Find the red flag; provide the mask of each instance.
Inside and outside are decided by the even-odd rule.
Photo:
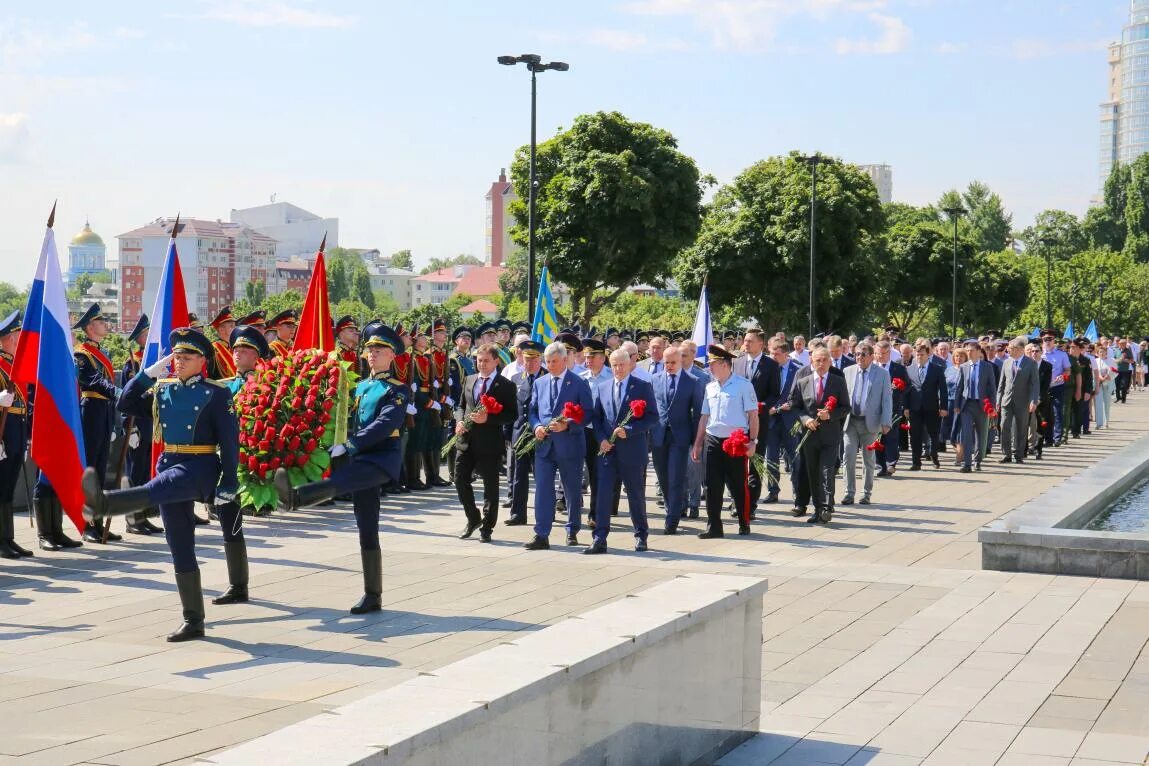
[[[326,235],[317,252],[310,280],[306,298],[293,344],[293,350],[309,350],[316,349],[327,352],[333,351],[335,347],[334,335],[328,300],[328,293],[324,254]]]

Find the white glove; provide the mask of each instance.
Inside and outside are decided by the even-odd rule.
[[[145,374],[154,379],[158,379],[163,373],[167,372],[174,357],[174,354],[168,354],[144,370]]]
[[[432,384],[434,388],[438,389],[440,387],[440,383],[438,379],[435,379]]]
[[[15,397],[14,393],[9,391],[0,392],[0,407],[9,407],[13,404]]]
[[[347,452],[346,446],[342,443],[334,445],[330,451],[331,458],[336,458],[345,455]]]
[[[6,449],[2,443],[0,443],[0,462],[4,461],[7,457]]]
[[[436,401],[433,401],[431,405],[432,407],[435,411],[440,411],[441,407],[440,403]]]
[[[417,392],[418,390],[418,385],[417,383],[413,381],[410,385],[411,391],[413,392]]]
[[[416,415],[418,412],[417,408],[412,404],[408,404],[406,408],[407,415]]]
[[[452,397],[448,396],[445,401],[447,406],[449,407],[453,407],[455,403]]]
[[[140,445],[140,437],[138,432],[134,432],[129,435],[128,442],[130,449],[137,449]]]

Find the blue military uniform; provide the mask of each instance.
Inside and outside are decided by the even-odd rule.
[[[332,457],[338,458],[345,454],[349,459],[333,470],[329,479],[292,488],[287,470],[282,467],[276,471],[275,482],[281,503],[290,508],[313,504],[346,494],[352,494],[363,565],[364,597],[350,610],[354,615],[381,610],[382,568],[379,535],[380,487],[398,478],[402,465],[401,428],[406,417],[410,394],[408,387],[391,379],[388,371],[375,373],[358,383],[354,392],[354,406],[351,415],[348,441],[332,448]],[[365,329],[365,347],[385,347],[397,352],[405,348],[402,340],[391,328],[374,323]]]
[[[470,356],[461,355],[456,351],[451,351],[448,357],[448,394],[452,403],[449,407],[457,406],[462,400],[463,393],[462,388],[463,383],[469,375],[477,373],[474,361]],[[448,469],[451,482],[455,481],[455,465],[457,453],[453,447],[448,454]],[[469,327],[459,327],[452,334],[452,340],[456,342],[461,335],[472,339],[472,333]]]
[[[13,398],[9,406],[1,409],[3,421],[2,436],[3,451],[0,455],[0,558],[13,559],[32,555],[31,551],[24,549],[15,542],[14,510],[13,505],[15,489],[23,469],[28,436],[27,406],[26,393],[12,382],[12,369],[13,357],[0,349],[0,390],[11,393]],[[18,309],[0,323],[0,338],[9,336],[20,331],[22,314]]]
[[[151,479],[152,459],[151,436],[153,429],[153,422],[149,408],[147,417],[123,416],[123,426],[124,438],[128,440],[126,463],[127,474],[130,486],[143,486]],[[123,389],[140,371],[142,352],[139,348],[133,348],[120,372],[118,384]],[[127,518],[127,529],[130,533],[147,535],[163,532],[163,529],[152,524],[148,519],[146,511]],[[150,329],[149,318],[144,313],[127,337],[130,344],[137,345],[139,337]],[[130,446],[133,432],[137,435],[138,442],[135,447]]]
[[[116,404],[120,391],[115,384],[115,370],[110,360],[97,343],[89,339],[75,345],[74,353],[81,399],[80,404],[81,427],[84,439],[85,466],[95,469],[102,486],[105,482],[110,451],[116,420]],[[103,318],[98,304],[93,303],[72,329],[85,331],[92,321]],[[87,524],[82,537],[89,542],[103,542],[103,531],[95,525]],[[120,540],[119,534],[108,534],[107,539],[113,541]]]
[[[167,639],[173,642],[202,637],[204,619],[199,567],[194,548],[194,502],[212,503],[219,499],[218,511],[226,542],[242,533],[237,522],[238,425],[229,388],[198,373],[184,380],[177,378],[153,379],[146,370],[136,375],[128,384],[118,405],[121,412],[136,417],[154,417],[153,440],[163,443],[163,452],[156,466],[156,475],[142,486],[114,492],[101,492],[102,486],[91,466],[85,471],[83,483],[87,506],[85,514],[94,517],[127,513],[146,507],[159,506],[173,563],[185,619],[184,625]],[[189,327],[172,331],[169,340],[173,353],[198,354],[209,360],[213,351],[206,337]]]

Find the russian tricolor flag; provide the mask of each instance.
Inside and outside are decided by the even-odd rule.
[[[151,323],[143,356],[141,368],[149,367],[170,352],[169,338],[172,330],[188,326],[189,321],[186,296],[176,245],[176,238],[180,229],[178,214],[173,228],[151,318]]]
[[[53,487],[66,513],[79,531],[85,527],[83,516],[84,498],[80,483],[84,467],[84,443],[80,420],[79,399],[70,322],[53,230],[54,206],[45,234],[35,279],[29,297],[25,318],[26,336],[22,333],[14,362],[14,373],[19,383],[36,385],[35,408],[31,438],[31,456]]]

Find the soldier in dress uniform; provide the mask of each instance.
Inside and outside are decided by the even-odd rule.
[[[429,347],[429,333],[424,333],[416,326],[413,336],[414,345],[411,354],[411,390],[416,413],[407,446],[406,467],[409,488],[417,490],[450,485],[433,472],[431,455],[437,448],[441,434],[440,403],[433,359]],[[419,480],[420,471],[425,471],[426,483]]]
[[[229,340],[237,324],[229,306],[224,306],[210,323],[218,335],[218,339],[212,342],[213,352],[212,361],[209,365],[209,377],[218,380],[233,378],[236,374],[236,368]]]
[[[22,325],[22,312],[17,310],[0,322],[0,439],[0,546],[0,558],[13,559],[34,555],[15,542],[14,502],[15,489],[23,471],[28,436],[27,417],[27,392],[12,382],[12,364]]]
[[[448,350],[446,345],[448,328],[445,320],[437,317],[430,328],[431,343],[428,353],[432,363],[433,393],[440,406],[438,411],[440,424],[434,443],[434,449],[428,454],[429,470],[432,486],[453,486],[451,482],[445,481],[441,478],[441,447],[454,429],[454,405],[461,400],[452,397],[450,390],[450,372]]]
[[[147,417],[136,418],[128,415],[123,418],[123,429],[126,440],[126,469],[130,486],[142,486],[150,480],[152,466],[151,435],[153,431],[153,422],[149,412]],[[140,372],[143,349],[146,344],[150,323],[145,313],[139,319],[127,338],[130,349],[128,358],[120,372],[119,385],[122,389]],[[164,532],[162,528],[153,524],[148,517],[148,510],[140,513],[126,516],[127,531],[134,534],[149,535]]]
[[[499,367],[500,371],[504,367],[514,361],[514,355],[509,347],[511,342],[512,326],[508,320],[504,319],[500,319],[494,323],[495,335],[495,342],[498,347],[498,352],[500,364]]]
[[[267,329],[275,331],[276,337],[269,345],[276,356],[285,357],[290,355],[298,323],[298,312],[294,309],[286,309],[267,321]]]
[[[275,481],[281,504],[289,508],[313,505],[341,494],[352,493],[363,567],[364,597],[350,610],[353,615],[381,610],[382,576],[382,561],[379,536],[380,487],[398,479],[402,459],[401,430],[410,397],[410,389],[389,377],[396,353],[405,348],[403,342],[393,330],[381,324],[374,324],[364,328],[365,345],[371,376],[357,383],[351,427],[347,441],[336,445],[331,450],[332,459],[347,456],[347,461],[333,470],[329,479],[292,488],[287,471],[281,468],[276,472]]]
[[[205,335],[189,328],[177,328],[168,337],[173,352],[147,368],[128,384],[119,406],[121,411],[138,417],[151,413],[156,423],[153,438],[164,443],[164,452],[157,464],[156,476],[143,486],[108,492],[93,467],[85,470],[82,481],[86,504],[85,517],[94,521],[110,515],[120,515],[158,504],[174,564],[175,577],[183,612],[183,624],[166,639],[175,642],[204,637],[204,609],[199,566],[195,553],[193,509],[196,501],[215,505],[227,543],[242,538],[239,509],[237,502],[238,428],[230,390],[225,384],[202,377],[201,371],[213,350]],[[240,594],[233,587],[214,603],[230,603],[246,600],[246,581]],[[173,377],[162,377],[171,365],[175,371]],[[228,552],[229,574],[232,567],[232,554]],[[246,557],[242,566],[246,575]]]
[[[413,347],[411,335],[401,322],[397,322],[392,330],[402,343],[396,351],[388,377],[391,381],[408,388],[409,393],[406,399],[407,416],[401,429],[402,462],[399,476],[395,485],[388,487],[388,491],[395,491],[401,493],[408,493],[414,489],[422,489],[426,487],[420,482],[416,485],[412,485],[412,480],[418,481],[418,476],[409,473],[407,458],[411,432],[414,427],[417,410],[414,405],[410,390],[413,374]],[[367,353],[366,342],[368,335],[364,331],[364,343],[365,379],[370,376],[370,366],[366,362]]]
[[[257,327],[262,333],[266,328],[266,312],[263,310],[256,310],[237,320],[237,325],[243,325]]]
[[[202,334],[205,328],[203,323],[196,313],[188,313],[188,328],[193,330]]]
[[[241,324],[234,328],[228,340],[236,366],[236,376],[220,381],[228,387],[234,398],[239,392],[248,378],[255,373],[257,363],[262,359],[271,359],[272,353],[261,328]],[[272,506],[257,507],[245,506],[240,511],[255,516],[269,516],[272,510]]]
[[[336,350],[340,360],[351,363],[354,370],[358,371],[359,356],[358,349],[360,338],[360,331],[354,316],[346,315],[339,318],[335,324],[334,331],[336,338]]]
[[[111,361],[104,353],[100,345],[109,332],[108,323],[102,315],[98,304],[93,303],[72,328],[81,332],[82,339],[74,348],[74,357],[77,369],[81,400],[80,411],[85,453],[85,464],[94,470],[102,486],[106,479],[111,443],[115,433],[116,405],[120,392],[115,383],[116,375]],[[83,532],[83,539],[88,542],[104,543],[103,530],[100,526],[88,523]],[[107,541],[120,541],[120,535],[108,532]]]

